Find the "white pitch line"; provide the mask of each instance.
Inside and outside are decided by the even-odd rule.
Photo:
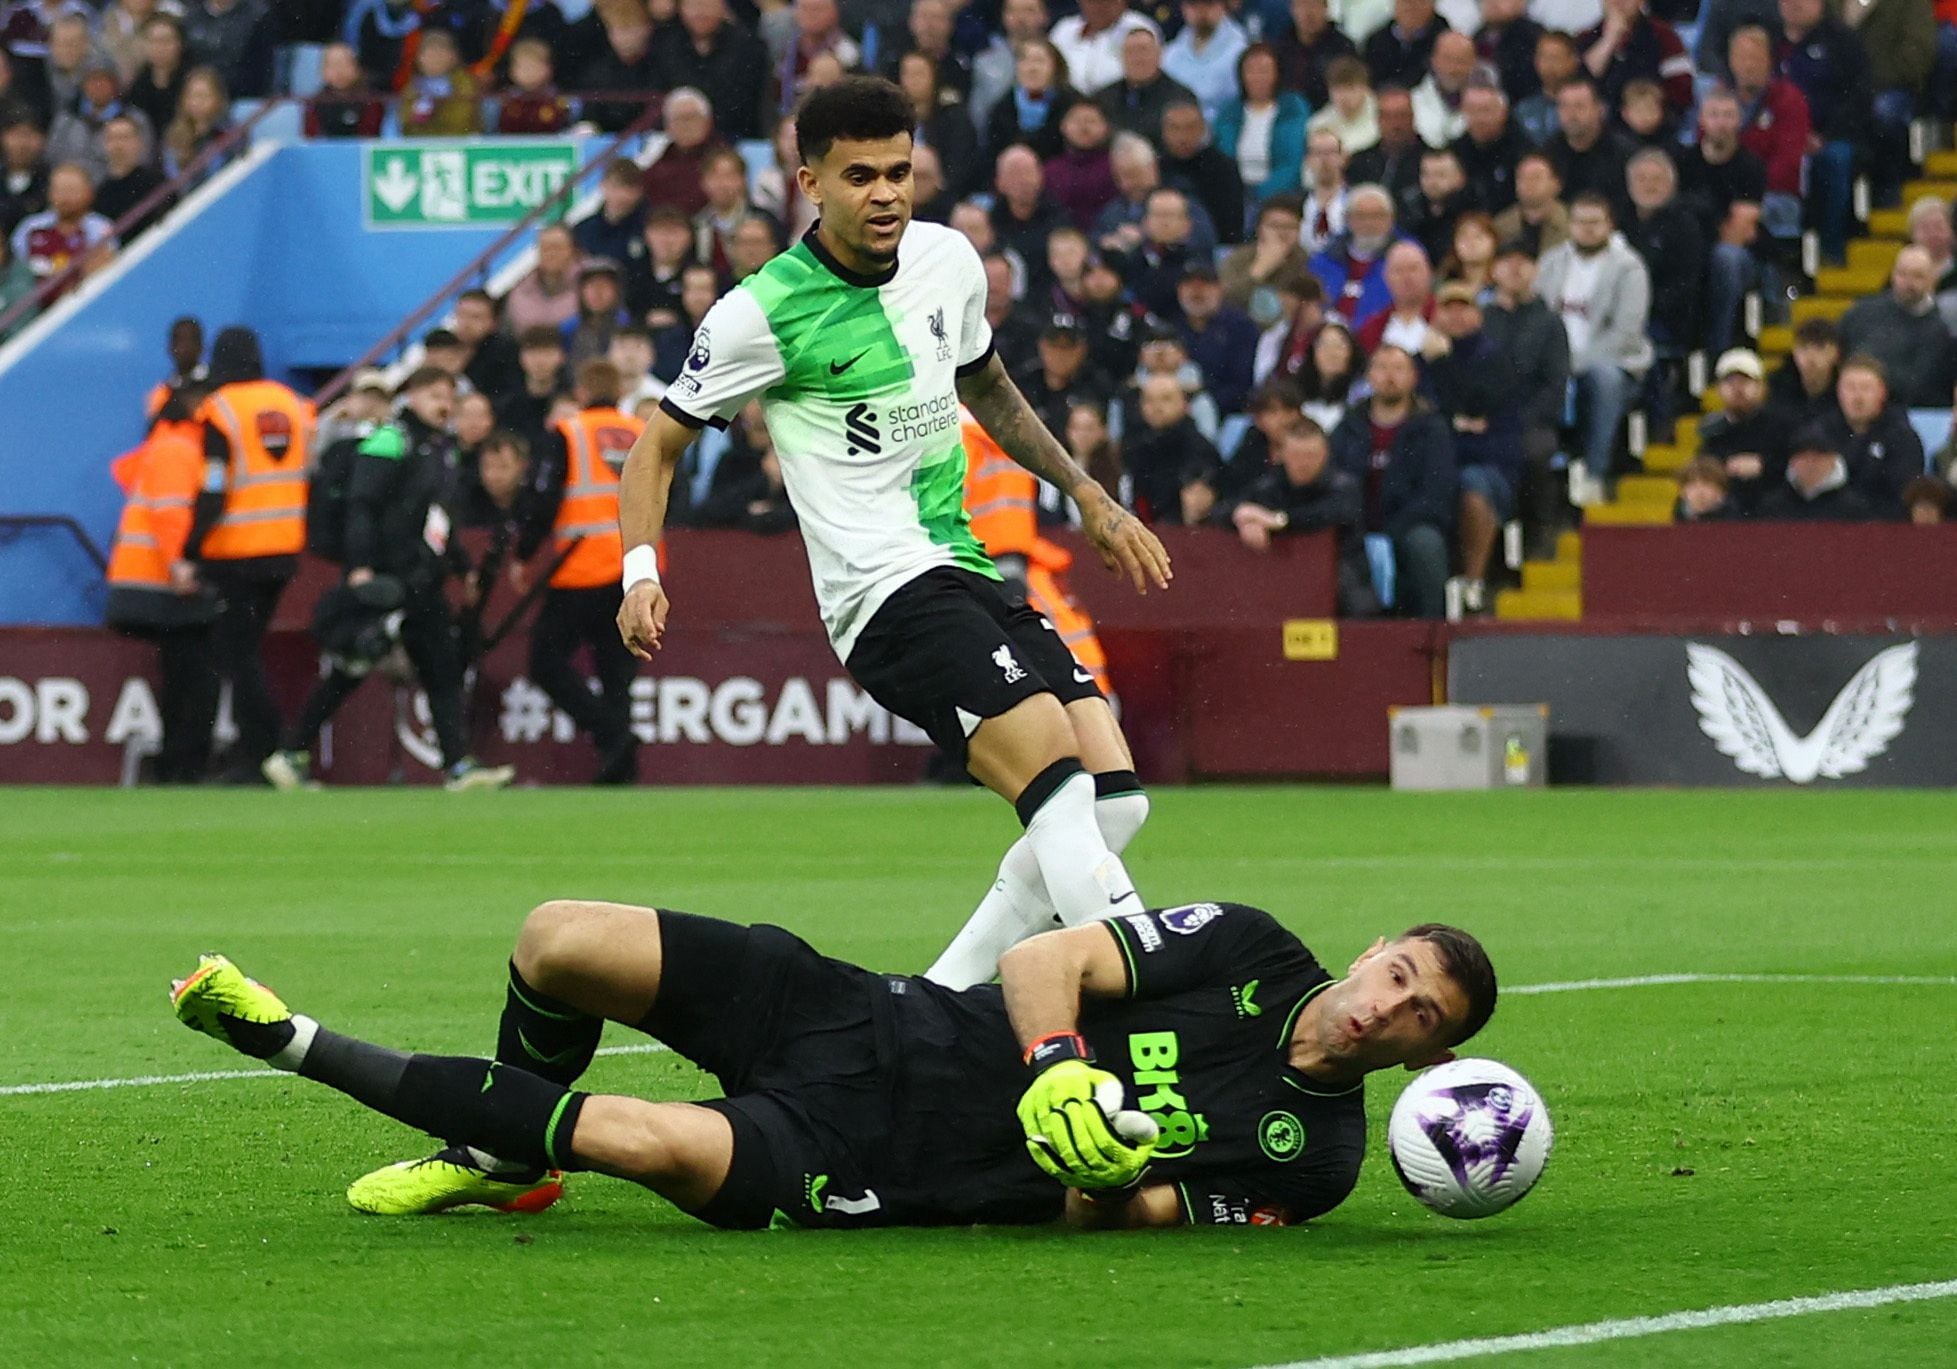
[[[86,1080],[20,1084],[0,1086],[0,1096],[41,1095],[132,1087],[198,1083],[263,1078],[291,1077],[289,1072],[269,1069],[255,1070],[209,1071]],[[596,1054],[603,1056],[665,1053],[671,1048],[655,1042],[600,1048]]]
[[[1584,991],[1712,983],[1785,984],[1822,984],[1935,987],[1957,986],[1957,976],[1916,976],[1716,973],[1681,973],[1549,982],[1503,987],[1502,995],[1525,996]],[[237,1070],[5,1085],[0,1085],[0,1097],[51,1094],[121,1088],[275,1077],[283,1072],[273,1070]],[[600,1048],[598,1055],[627,1055],[665,1052],[668,1048],[659,1042]]]
[[[1957,1279],[1953,1279],[1672,1313],[1565,1326],[1532,1333],[1445,1342],[1399,1349],[1297,1361],[1262,1369],[1390,1369],[1504,1355],[1543,1349],[1566,1348],[1675,1332],[1758,1322],[1823,1313],[1871,1309],[1901,1303],[1936,1300],[1957,1296]]]

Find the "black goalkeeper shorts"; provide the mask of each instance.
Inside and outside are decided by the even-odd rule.
[[[716,1077],[728,1097],[702,1104],[727,1116],[735,1134],[732,1167],[720,1193],[694,1215],[716,1226],[753,1230],[783,1220],[802,1225],[875,1225],[880,1211],[870,1172],[891,1122],[890,1077],[880,1062],[896,1058],[886,1038],[891,1015],[876,1012],[876,1000],[891,993],[894,979],[827,957],[785,929],[767,924],[748,926],[662,909],[660,919],[664,955],[659,995],[642,1028]]]
[[[1033,695],[1052,692],[1063,704],[1102,696],[1092,675],[1081,667],[1050,622],[1028,604],[1012,602],[999,582],[960,568],[938,566],[902,586],[876,611],[857,639],[845,665],[853,679],[885,709],[921,727],[941,749],[963,762],[970,734],[984,720],[1001,715]]]

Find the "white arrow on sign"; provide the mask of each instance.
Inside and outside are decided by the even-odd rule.
[[[384,172],[373,180],[374,191],[390,212],[399,214],[415,198],[419,185],[419,176],[408,170],[405,157],[395,156],[387,159]]]

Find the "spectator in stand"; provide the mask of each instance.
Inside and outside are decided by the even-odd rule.
[[[1755,515],[1766,520],[1831,521],[1864,521],[1879,516],[1864,494],[1852,483],[1849,465],[1827,432],[1808,428],[1794,439],[1784,480],[1761,497]]]
[[[1369,356],[1383,344],[1398,346],[1417,357],[1427,357],[1441,340],[1431,327],[1436,305],[1430,259],[1419,243],[1403,240],[1386,249],[1384,275],[1388,303],[1363,321],[1355,336],[1361,351]]]
[[[1214,443],[1220,427],[1220,410],[1208,390],[1202,370],[1193,362],[1181,331],[1174,325],[1157,323],[1144,333],[1137,370],[1119,397],[1112,417],[1119,435],[1137,431],[1141,387],[1152,377],[1165,376],[1174,380],[1182,390],[1191,422],[1202,436]]]
[[[21,105],[10,108],[0,107],[0,235],[10,235],[20,221],[45,209],[48,202],[49,165],[46,156],[47,135],[34,114]]]
[[[726,528],[766,535],[794,530],[798,518],[787,496],[781,473],[778,453],[760,409],[758,400],[743,410],[739,436],[715,468],[709,494],[692,511],[693,526]]]
[[[446,327],[437,327],[428,331],[422,338],[423,355],[422,364],[437,367],[457,379],[456,390],[458,397],[473,392],[473,388],[460,379],[469,351],[453,331]]]
[[[497,132],[507,135],[544,135],[560,133],[571,126],[572,116],[570,104],[558,91],[555,78],[555,64],[549,45],[538,38],[521,38],[509,47],[509,83],[498,98]]]
[[[258,99],[273,92],[276,32],[266,7],[258,0],[188,0],[183,21],[189,61],[194,65],[215,68],[226,88],[240,98]]]
[[[652,373],[656,360],[656,345],[650,330],[640,324],[633,323],[620,326],[614,333],[605,358],[618,370],[620,377],[619,410],[633,415],[648,401],[656,402],[664,396],[669,386]]]
[[[413,61],[414,73],[403,86],[396,107],[397,124],[403,137],[461,137],[482,131],[481,104],[475,77],[461,65],[461,52],[454,36],[447,29],[427,28],[421,33]]]
[[[1210,144],[1207,122],[1195,101],[1180,100],[1171,103],[1162,113],[1160,171],[1167,183],[1189,190],[1206,211],[1222,244],[1242,242],[1246,220],[1244,186],[1234,158]]]
[[[1584,496],[1579,503],[1596,502],[1600,485],[1611,477],[1620,429],[1631,398],[1654,358],[1647,332],[1650,304],[1650,280],[1642,259],[1614,229],[1610,204],[1604,196],[1588,191],[1574,199],[1570,220],[1570,241],[1543,255],[1539,279],[1541,297],[1563,320],[1567,332],[1582,432],[1581,459],[1572,466],[1572,487]]]
[[[1231,250],[1218,267],[1224,300],[1234,308],[1248,312],[1253,308],[1253,297],[1259,290],[1296,289],[1299,282],[1310,277],[1309,256],[1299,244],[1303,212],[1297,198],[1289,196],[1266,201],[1258,212],[1252,241]]]
[[[1426,76],[1435,43],[1440,33],[1449,29],[1448,21],[1437,14],[1434,0],[1393,0],[1392,19],[1371,34],[1363,44],[1362,53],[1377,87],[1398,86],[1410,89]]]
[[[702,169],[702,187],[707,201],[692,220],[694,235],[694,257],[713,266],[725,276],[731,274],[733,238],[742,224],[756,211],[748,200],[746,165],[736,150],[722,146],[707,157]]]
[[[652,206],[672,206],[692,217],[707,204],[701,181],[707,158],[725,145],[716,131],[711,107],[703,93],[687,87],[669,92],[663,104],[664,130],[668,139],[667,145],[644,172],[645,201]]]
[[[602,358],[609,349],[613,334],[631,320],[623,308],[622,272],[617,262],[606,258],[586,258],[580,267],[577,290],[577,315],[563,326],[567,354],[574,374],[585,362]]]
[[[1123,465],[1132,484],[1132,507],[1144,522],[1154,524],[1197,524],[1205,520],[1216,506],[1213,482],[1222,463],[1214,446],[1191,418],[1189,395],[1172,375],[1146,374],[1137,386],[1138,423],[1129,428],[1122,441]]]
[[[1351,325],[1370,318],[1390,303],[1385,278],[1385,258],[1388,247],[1400,239],[1395,230],[1393,203],[1384,187],[1364,184],[1352,188],[1348,206],[1347,229],[1311,258],[1311,270],[1318,279],[1333,310]]]
[[[1052,26],[1051,41],[1065,61],[1065,71],[1076,89],[1090,96],[1121,79],[1125,71],[1124,43],[1128,34],[1140,28],[1160,38],[1156,22],[1126,7],[1124,0],[1079,0],[1078,13],[1061,19]]]
[[[1051,314],[1079,318],[1086,306],[1086,290],[1084,280],[1091,253],[1084,233],[1070,227],[1063,227],[1050,234],[1047,243],[1047,269],[1045,286],[1027,293],[1022,305],[1038,319]]]
[[[40,63],[49,98],[49,107],[57,114],[71,106],[78,97],[83,73],[92,62],[108,60],[106,55],[93,44],[89,11],[63,13],[49,25],[45,56]]]
[[[1485,306],[1494,294],[1494,264],[1501,240],[1489,215],[1479,211],[1468,211],[1457,220],[1449,249],[1441,259],[1440,272],[1443,279],[1460,282],[1475,290],[1478,302]]]
[[[989,219],[998,244],[1016,253],[1034,279],[1042,279],[1045,271],[1045,246],[1048,235],[1069,220],[1065,209],[1046,194],[1044,169],[1032,150],[1020,144],[1002,150],[995,162],[995,195]]]
[[[1509,240],[1498,251],[1494,267],[1494,297],[1484,311],[1483,329],[1514,364],[1524,472],[1521,493],[1525,532],[1532,555],[1547,560],[1564,515],[1563,489],[1554,476],[1570,376],[1569,337],[1561,318],[1535,295],[1536,259],[1523,244]]]
[[[305,131],[308,138],[375,138],[381,133],[386,113],[385,104],[370,88],[353,49],[344,43],[327,44],[321,53],[320,90],[306,105]]]
[[[142,111],[156,130],[166,129],[175,118],[187,75],[186,45],[180,20],[167,14],[156,14],[144,25],[142,31],[143,62],[131,79],[125,97],[131,105]]]
[[[1858,34],[1868,55],[1875,96],[1872,107],[1871,190],[1873,201],[1881,206],[1896,203],[1903,181],[1910,175],[1914,159],[1909,149],[1909,127],[1938,53],[1937,21],[1930,5],[1917,0],[1856,0],[1840,7],[1841,18]]]
[[[1262,327],[1253,365],[1253,383],[1260,386],[1276,383],[1294,383],[1309,361],[1313,341],[1325,323],[1324,292],[1315,275],[1308,271],[1301,279],[1277,281],[1270,292],[1275,295],[1276,311],[1269,310],[1262,292],[1252,300],[1258,308],[1252,319]]]
[[[1511,121],[1507,96],[1483,74],[1472,79],[1461,100],[1465,129],[1451,145],[1477,206],[1491,215],[1505,211],[1516,201],[1515,176],[1518,161],[1532,149],[1527,139]]]
[[[182,7],[173,1],[160,7],[157,0],[110,0],[101,9],[94,34],[97,45],[115,64],[120,78],[125,85],[131,81],[143,62],[142,31],[146,23],[161,7],[166,12],[180,12]]]
[[[1473,34],[1478,59],[1496,70],[1502,91],[1511,104],[1519,104],[1537,94],[1542,86],[1535,67],[1536,44],[1545,29],[1527,16],[1527,0],[1479,0],[1480,24]]]
[[[1070,221],[1084,232],[1092,228],[1103,209],[1117,197],[1110,157],[1111,128],[1104,112],[1093,100],[1078,96],[1060,119],[1063,147],[1059,154],[1047,160],[1043,171],[1048,195],[1065,210]]]
[[[756,177],[754,196],[756,205],[771,214],[784,228],[791,240],[798,240],[814,225],[817,215],[814,205],[801,190],[796,177],[800,163],[793,120],[784,119],[778,124],[773,141],[775,157],[773,164],[762,169]],[[917,217],[924,217],[920,196],[920,208],[914,211]],[[949,222],[950,207],[946,207],[943,221]]]
[[[1919,196],[1911,207],[1907,219],[1909,242],[1922,249],[1930,259],[1933,293],[1938,311],[1947,329],[1957,336],[1957,255],[1952,249],[1957,246],[1957,224],[1953,224],[1953,206],[1935,195]]]
[[[1177,293],[1187,351],[1204,376],[1206,386],[1223,414],[1241,412],[1250,390],[1254,357],[1259,330],[1247,315],[1227,304],[1215,267],[1199,259],[1186,267]]]
[[[168,127],[163,138],[165,171],[173,179],[186,174],[188,168],[229,134],[232,126],[230,97],[220,74],[211,67],[197,67],[187,75],[176,117]],[[239,149],[234,148],[227,156],[210,162],[199,172],[200,181],[212,174]]]
[[[123,118],[135,123],[146,149],[154,133],[144,115],[121,99],[119,78],[112,64],[104,60],[91,63],[84,71],[81,89],[75,101],[56,118],[50,130],[47,153],[51,162],[75,162],[84,166],[98,183],[108,174],[108,161],[102,133],[111,119]]]
[[[1344,420],[1352,405],[1355,392],[1366,369],[1365,358],[1344,321],[1335,317],[1326,321],[1313,338],[1304,364],[1295,377],[1301,413],[1329,430],[1335,430]]]
[[[1779,0],[1780,38],[1773,53],[1777,72],[1801,91],[1810,114],[1808,185],[1824,258],[1832,264],[1842,262],[1853,214],[1852,184],[1855,167],[1869,141],[1869,119],[1874,100],[1868,57],[1857,34],[1839,19],[1827,13],[1822,0]]]
[[[1060,117],[1078,96],[1068,83],[1067,66],[1057,47],[1042,36],[1025,41],[1018,49],[1013,85],[991,110],[986,127],[986,144],[995,154],[1014,144],[1023,144],[1042,157],[1056,156],[1061,149]]]
[[[1269,46],[1260,42],[1247,47],[1239,60],[1237,75],[1243,94],[1224,101],[1213,120],[1214,145],[1221,154],[1234,159],[1244,191],[1251,205],[1262,205],[1275,195],[1290,195],[1300,190],[1309,107],[1297,93],[1280,88],[1279,62]]]
[[[457,462],[465,487],[477,484],[482,448],[494,431],[496,419],[493,404],[488,396],[473,390],[462,391],[459,386],[450,426],[457,442]]]
[[[1302,212],[1298,245],[1309,255],[1326,249],[1345,231],[1351,191],[1346,179],[1348,157],[1334,133],[1321,130],[1309,133],[1305,168],[1308,184]]]
[[[1356,183],[1372,183],[1381,185],[1398,200],[1411,191],[1418,183],[1420,160],[1428,149],[1417,134],[1409,91],[1400,87],[1384,87],[1377,94],[1377,113],[1380,137],[1374,145],[1352,156],[1348,169],[1349,176]]]
[[[1750,350],[1735,348],[1719,356],[1715,368],[1715,380],[1721,402],[1720,410],[1700,420],[1698,455],[1718,461],[1724,477],[1726,496],[1737,513],[1751,513],[1764,493],[1784,483],[1792,438],[1798,427],[1784,411],[1769,405],[1764,368],[1760,358]]]
[[[1067,450],[1083,470],[1120,503],[1130,503],[1118,444],[1111,438],[1102,406],[1091,401],[1074,404],[1068,413],[1063,435]],[[1053,491],[1055,507],[1050,510],[1047,501],[1048,486],[1042,482],[1040,514],[1043,522],[1061,522],[1077,526],[1079,520],[1078,507],[1072,500]]]
[[[1290,25],[1269,39],[1282,71],[1281,88],[1298,93],[1313,110],[1323,109],[1329,102],[1330,65],[1341,58],[1358,58],[1355,42],[1330,22],[1328,0],[1290,0]],[[1267,26],[1264,31],[1268,37],[1272,30]]]
[[[1699,113],[1699,137],[1696,145],[1679,150],[1679,179],[1684,194],[1695,204],[1711,243],[1706,286],[1705,321],[1707,350],[1717,355],[1726,351],[1735,334],[1741,301],[1762,279],[1761,264],[1755,253],[1766,186],[1765,164],[1738,141],[1742,115],[1738,100],[1729,90],[1715,89],[1702,96]]]
[[[1422,157],[1419,186],[1403,199],[1399,220],[1403,232],[1421,245],[1431,261],[1439,261],[1451,251],[1455,225],[1463,215],[1477,204],[1458,159],[1450,148],[1428,150]]]
[[[1670,152],[1678,146],[1680,122],[1665,101],[1663,87],[1655,81],[1645,77],[1627,82],[1619,99],[1618,120],[1635,148],[1656,148]]]
[[[43,310],[108,261],[118,246],[111,221],[93,210],[94,186],[86,168],[74,163],[57,164],[49,176],[47,210],[23,218],[12,231],[13,256],[25,263],[41,289],[40,306]],[[71,280],[59,281],[72,266],[79,270]]]
[[[645,225],[643,174],[637,164],[627,158],[616,158],[606,165],[599,184],[600,204],[592,213],[572,225],[572,237],[580,255],[587,258],[604,257],[623,263],[631,256],[633,247],[642,237]]]
[[[1306,532],[1330,532],[1336,540],[1338,555],[1338,612],[1341,617],[1370,617],[1380,609],[1371,585],[1364,541],[1362,492],[1354,474],[1331,465],[1329,440],[1320,424],[1294,414],[1274,442],[1271,462],[1229,512],[1242,544],[1256,552],[1268,551],[1274,536]]]
[[[1556,96],[1560,131],[1545,145],[1544,152],[1557,174],[1565,202],[1570,204],[1586,193],[1604,196],[1610,204],[1614,218],[1627,218],[1630,208],[1626,172],[1632,149],[1629,137],[1609,124],[1609,111],[1595,82],[1584,75],[1565,82]]]
[[[166,183],[150,158],[151,142],[145,127],[129,114],[119,114],[105,121],[99,138],[105,161],[105,176],[97,187],[95,209],[116,225]],[[122,241],[130,243],[152,224],[163,210],[159,206],[122,231]]]
[[[988,128],[992,114],[1014,85],[1018,53],[1028,42],[1045,42],[1049,26],[1049,15],[1044,0],[1005,0],[1000,12],[999,31],[990,34],[984,46],[971,58],[972,82],[968,107],[975,127],[982,135]],[[1056,61],[1056,71],[1062,63]]]
[[[1386,577],[1392,581],[1391,607],[1402,615],[1420,618],[1442,618],[1449,564],[1448,533],[1454,518],[1458,488],[1452,437],[1444,420],[1416,391],[1417,373],[1413,357],[1403,349],[1387,344],[1374,353],[1366,370],[1372,394],[1365,403],[1355,406],[1330,439],[1333,463],[1361,484],[1363,528],[1369,539],[1381,538],[1381,560],[1391,566],[1390,576],[1373,575],[1376,586]]]
[[[1795,331],[1791,356],[1769,379],[1769,402],[1792,430],[1816,422],[1826,423],[1839,413],[1837,385],[1843,353],[1836,323],[1824,317],[1805,320]]]
[[[793,110],[808,87],[812,63],[820,56],[832,57],[845,72],[858,68],[861,60],[860,48],[843,27],[837,0],[793,0],[791,40],[775,72],[776,109],[785,116]]]
[[[1466,35],[1449,30],[1436,37],[1427,72],[1410,95],[1417,132],[1432,149],[1446,147],[1465,132],[1466,120],[1462,102],[1476,67],[1474,42]]]
[[[603,16],[603,41],[575,70],[572,82],[578,91],[619,96],[611,100],[584,99],[580,121],[590,123],[606,133],[621,133],[642,118],[658,89],[659,76],[652,52],[653,24],[644,10],[635,5],[621,7]],[[806,3],[830,3],[833,7],[833,0],[802,0]]]
[[[1063,431],[1072,406],[1081,402],[1104,403],[1111,389],[1110,382],[1093,367],[1085,333],[1074,314],[1054,314],[1039,333],[1037,365],[1027,369],[1018,379],[1023,394],[1050,431]]]
[[[899,59],[896,80],[910,100],[918,118],[913,133],[913,149],[927,147],[936,151],[940,167],[955,167],[961,189],[977,163],[978,139],[957,89],[940,84],[940,65],[924,52],[907,52]],[[942,7],[942,0],[922,0],[926,5]]]
[[[1141,335],[1157,321],[1124,285],[1121,277],[1105,258],[1093,257],[1083,272],[1082,285],[1086,299],[1082,317],[1094,364],[1101,373],[1112,376],[1127,375],[1136,368]]]
[[[1248,399],[1248,416],[1251,421],[1235,452],[1225,458],[1214,483],[1219,506],[1215,519],[1220,522],[1234,522],[1234,506],[1276,462],[1277,445],[1285,433],[1297,425],[1302,417],[1296,393],[1287,382],[1262,385]]]
[[[1809,149],[1810,123],[1806,100],[1792,83],[1774,75],[1772,41],[1765,27],[1746,24],[1733,32],[1728,48],[1728,61],[1742,114],[1741,143],[1765,165],[1767,192],[1763,200],[1762,224],[1771,236],[1786,242],[1798,238],[1801,228],[1802,166]]]
[[[765,47],[743,23],[729,14],[726,0],[678,0],[677,23],[661,27],[655,35],[653,50],[656,89],[668,90],[685,87],[700,90],[717,113],[722,133],[732,141],[760,137],[763,131],[768,61]]]
[[[536,265],[506,296],[503,307],[509,329],[520,338],[528,328],[542,326],[562,329],[578,312],[577,248],[570,229],[558,223],[540,228],[535,242]]]
[[[729,275],[735,283],[744,280],[758,271],[783,250],[778,226],[772,217],[751,207],[740,220],[727,244]]]
[[[1534,56],[1535,92],[1516,103],[1515,119],[1530,142],[1539,147],[1547,145],[1560,131],[1558,96],[1563,86],[1584,70],[1575,38],[1566,32],[1550,29],[1538,34]]]
[[[471,53],[476,49],[467,11],[476,7],[466,3],[446,3],[442,0],[355,0],[346,7],[339,37],[356,50],[360,62],[376,89],[397,91],[412,71],[411,49],[423,32],[439,27],[459,38],[468,34]]]
[[[1705,0],[1695,62],[1699,71],[1721,83],[1730,84],[1731,76],[1726,66],[1731,34],[1743,24],[1755,24],[1772,30],[1778,28],[1779,18],[1777,0]]]
[[[1923,476],[1912,482],[1902,493],[1908,521],[1916,526],[1935,526],[1946,522],[1953,502],[1957,497],[1950,484],[1937,476]]]
[[[1936,284],[1935,269],[1928,252],[1912,244],[1899,251],[1891,273],[1889,290],[1857,302],[1840,320],[1841,345],[1846,353],[1869,355],[1881,363],[1892,395],[1905,407],[1942,407],[1951,393],[1953,376],[1953,337],[1940,316],[1932,292]]]
[[[1649,147],[1633,155],[1626,176],[1634,211],[1624,224],[1624,236],[1644,261],[1652,290],[1647,331],[1654,350],[1653,384],[1648,387],[1654,429],[1668,432],[1674,405],[1671,387],[1674,372],[1698,345],[1707,252],[1699,220],[1690,207],[1679,199],[1676,169],[1667,151]]]
[[[1728,480],[1722,463],[1710,457],[1698,457],[1687,463],[1679,474],[1679,493],[1674,508],[1674,521],[1682,523],[1723,521],[1740,515],[1728,499]]]
[[[625,291],[627,308],[632,317],[657,332],[680,321],[681,272],[694,259],[692,224],[682,212],[667,205],[653,208],[646,217],[640,241],[627,253]]]
[[[516,335],[521,383],[517,388],[499,398],[497,408],[499,426],[517,432],[527,443],[535,434],[540,441],[549,428],[548,416],[553,402],[564,384],[566,356],[561,330],[545,323],[522,327]]]
[[[1839,414],[1820,425],[1833,451],[1845,456],[1851,481],[1879,518],[1902,517],[1901,492],[1926,471],[1925,451],[1902,404],[1890,402],[1894,392],[1882,362],[1873,356],[1851,352],[1841,369],[1837,384]]]
[[[950,0],[911,0],[906,21],[908,43],[893,43],[882,61],[887,74],[891,68],[890,58],[916,53],[926,58],[934,68],[936,86],[956,97],[950,103],[964,104],[970,95],[973,75],[970,59],[957,40],[957,14]]]
[[[9,109],[18,106],[30,112],[38,124],[44,124],[52,118],[51,98],[46,88],[38,62],[30,62],[14,57],[4,46],[0,46],[0,109]]]
[[[1194,250],[1189,200],[1180,190],[1165,187],[1151,192],[1142,226],[1143,244],[1120,263],[1121,275],[1138,300],[1157,317],[1170,321],[1179,317],[1178,284],[1189,262],[1209,259],[1207,254]]]
[[[1231,17],[1224,0],[1181,0],[1181,30],[1161,53],[1161,70],[1194,95],[1208,119],[1215,120],[1223,106],[1241,96],[1237,67],[1250,42],[1241,24]]]
[[[1483,313],[1474,288],[1463,282],[1448,281],[1439,288],[1435,327],[1422,366],[1424,384],[1453,433],[1460,486],[1458,525],[1463,609],[1477,615],[1490,607],[1485,580],[1502,525],[1514,516],[1524,469],[1521,420],[1513,362],[1498,340],[1483,331]]]
[[[1334,133],[1347,157],[1375,146],[1380,136],[1377,101],[1370,86],[1370,77],[1363,63],[1354,56],[1334,58],[1327,68],[1328,102],[1311,115],[1307,122],[1307,137],[1322,131]]]
[[[15,254],[11,240],[4,234],[0,234],[0,318],[4,318],[38,289],[39,284],[29,264]],[[4,343],[33,320],[37,311],[29,306],[0,329],[0,343]]]
[[[1118,197],[1104,208],[1094,227],[1093,236],[1102,252],[1121,255],[1135,251],[1143,241],[1142,225],[1150,195],[1163,184],[1160,160],[1152,143],[1137,134],[1117,134],[1111,142],[1110,159]],[[1217,227],[1200,201],[1184,200],[1191,219],[1190,248],[1200,253],[1214,253],[1218,239]]]
[[[1673,26],[1647,12],[1644,0],[1603,0],[1603,20],[1575,37],[1585,69],[1600,86],[1606,105],[1616,106],[1629,82],[1643,78],[1661,83],[1666,103],[1677,118],[1690,111],[1694,96],[1691,58]]]
[[[1122,77],[1100,89],[1094,96],[1116,129],[1139,134],[1154,140],[1159,138],[1164,114],[1172,104],[1195,101],[1194,93],[1162,71],[1162,44],[1158,33],[1151,27],[1136,27],[1124,35],[1120,46]]]
[[[453,313],[452,330],[462,350],[459,374],[477,391],[498,400],[520,386],[522,378],[514,342],[501,330],[498,309],[492,296],[482,289],[469,289],[458,297]]]

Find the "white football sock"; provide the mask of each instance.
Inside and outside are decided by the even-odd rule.
[[[1094,779],[1083,771],[1073,775],[1052,792],[1027,825],[1026,836],[1033,850],[1052,906],[1064,926],[1079,926],[1101,918],[1142,911],[1143,906],[1118,856],[1110,850],[1097,821]]]

